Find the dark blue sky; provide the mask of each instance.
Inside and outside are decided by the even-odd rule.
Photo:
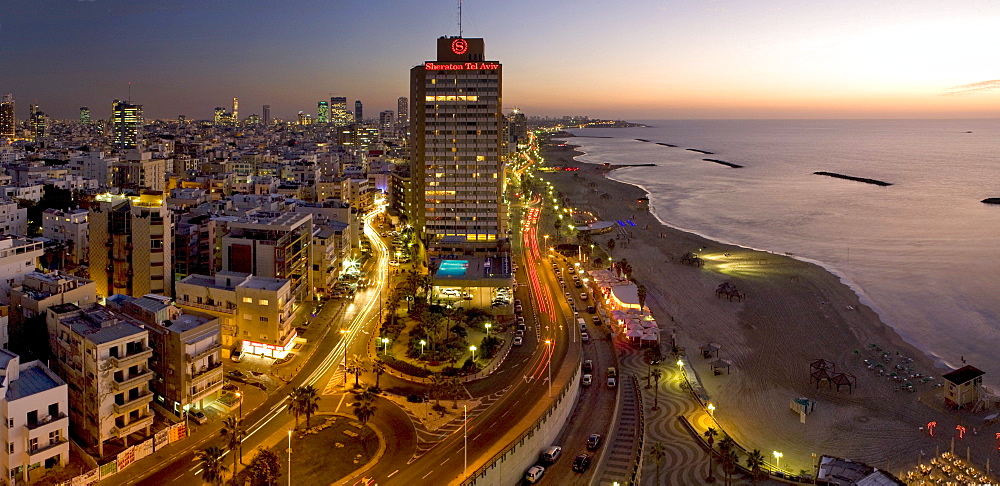
[[[487,58],[504,63],[504,106],[542,115],[585,114],[608,118],[827,118],[1000,116],[996,26],[1000,24],[1000,3],[993,0],[908,0],[813,2],[794,0],[464,0],[464,36],[486,39]],[[144,105],[147,118],[209,118],[215,106],[229,107],[233,96],[241,98],[240,116],[260,113],[262,104],[270,104],[275,117],[291,118],[300,110],[315,114],[316,102],[334,95],[363,100],[368,117],[396,106],[396,98],[408,95],[408,68],[435,57],[435,38],[458,34],[456,0],[2,0],[0,19],[0,93],[14,93],[21,119],[35,98],[45,112],[57,117],[76,117],[79,106],[90,106],[94,117],[108,117],[112,99],[126,97],[131,80],[133,101]],[[985,87],[974,90],[955,89],[967,85]]]

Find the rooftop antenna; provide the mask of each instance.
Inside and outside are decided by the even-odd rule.
[[[131,103],[131,82],[128,82],[128,103]]]
[[[461,38],[463,34],[462,23],[462,0],[458,0],[458,17],[459,37]]]

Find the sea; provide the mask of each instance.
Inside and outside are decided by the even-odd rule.
[[[837,275],[906,340],[931,356],[942,371],[968,363],[986,372],[984,382],[1000,392],[1000,205],[983,204],[983,198],[1000,197],[1000,119],[895,120],[639,120],[649,127],[572,129],[569,142],[586,154],[576,160],[598,164],[656,164],[650,167],[629,167],[610,172],[610,178],[646,189],[654,215],[664,224],[718,241],[781,254],[817,263]],[[888,187],[813,174],[819,170],[892,183]],[[702,159],[715,159],[743,166],[737,169]]]

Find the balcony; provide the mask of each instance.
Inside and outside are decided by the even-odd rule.
[[[178,301],[177,304],[182,307],[188,307],[226,314],[230,314],[235,315],[237,310],[235,306],[228,308],[224,306],[199,303],[192,301]]]
[[[222,346],[221,343],[217,343],[202,351],[198,353],[194,354],[187,354],[186,357],[188,363],[193,362],[210,355],[221,350]]]
[[[148,426],[152,425],[154,418],[152,414],[150,414],[133,421],[126,425],[117,428],[119,429],[120,436],[124,436],[138,431]]]
[[[216,363],[211,366],[207,366],[203,367],[197,371],[192,373],[188,373],[188,378],[193,381],[201,380],[203,378],[207,375],[213,374],[213,372],[221,375],[222,371],[221,369],[222,365],[221,361]]]
[[[44,459],[47,452],[49,452],[58,447],[68,443],[68,438],[61,437],[56,442],[32,449],[28,450],[29,458],[29,463],[39,462]]]
[[[123,357],[110,357],[109,360],[114,368],[127,368],[135,364],[142,362],[146,362],[152,355],[153,349],[146,346],[142,351],[131,353]]]
[[[116,414],[124,414],[134,409],[150,403],[153,398],[153,394],[147,391],[135,398],[120,404],[116,402],[114,405],[114,410]]]
[[[64,413],[59,413],[58,415],[45,417],[41,420],[34,424],[26,424],[26,427],[30,430],[34,430],[41,427],[63,420],[67,420],[67,415]]]
[[[220,381],[212,385],[205,388],[199,392],[189,396],[187,402],[189,403],[193,403],[197,402],[202,399],[205,398],[213,393],[222,389],[223,384],[220,376]]]
[[[115,391],[126,391],[140,384],[150,380],[149,379],[152,375],[152,370],[146,370],[139,373],[126,377],[121,381],[114,379],[112,383],[112,386]]]

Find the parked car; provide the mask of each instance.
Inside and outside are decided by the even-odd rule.
[[[592,451],[597,450],[600,445],[602,438],[601,434],[593,434],[589,436],[587,443],[587,449]]]
[[[240,362],[242,355],[240,350],[233,350],[230,357],[231,361],[236,362]]]
[[[525,474],[525,480],[530,484],[535,484],[541,479],[545,472],[545,468],[541,466],[535,465],[528,469],[528,470]]]
[[[518,305],[517,304],[514,308],[515,313],[518,314],[519,314],[523,313],[523,309],[522,306]]]
[[[188,411],[188,417],[192,420],[199,424],[205,424],[208,420],[207,416],[201,411],[193,409]]]
[[[542,462],[550,464],[554,464],[561,456],[562,448],[559,446],[548,446],[541,454],[541,458]]]
[[[240,383],[247,383],[245,375],[237,370],[227,372],[227,376],[231,382],[232,381]]]
[[[581,385],[584,386],[591,386],[592,384],[592,375],[590,374],[584,374],[583,376],[582,374]]]
[[[515,336],[512,343],[515,346],[522,346],[523,344],[523,337],[521,336]]]
[[[575,472],[585,472],[589,469],[591,461],[591,457],[586,454],[579,454],[574,460],[572,468]]]

